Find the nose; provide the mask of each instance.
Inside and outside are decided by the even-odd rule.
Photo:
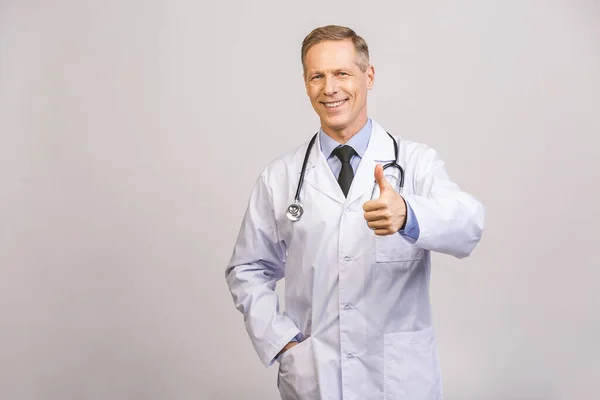
[[[338,90],[337,86],[337,82],[335,78],[336,77],[327,76],[326,75],[325,80],[324,94],[328,96],[336,94]]]

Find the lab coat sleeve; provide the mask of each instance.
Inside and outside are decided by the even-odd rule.
[[[284,267],[286,254],[285,245],[279,237],[271,196],[262,174],[254,186],[238,236],[231,259],[226,269],[226,279],[236,307],[244,316],[245,326],[255,350],[264,366],[269,366],[273,363],[278,352],[293,338],[301,332],[286,313],[279,312],[279,298],[275,290],[277,281],[284,277]]]
[[[471,195],[461,190],[458,185],[450,180],[444,164],[435,150],[424,146],[414,153],[412,162],[415,163],[414,194],[406,195],[405,199],[410,205],[418,222],[420,232],[417,241],[409,241],[418,247],[463,258],[469,256],[481,238],[484,224],[484,206]]]

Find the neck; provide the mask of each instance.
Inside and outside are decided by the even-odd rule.
[[[366,114],[358,118],[351,124],[347,126],[340,129],[335,129],[330,127],[326,127],[322,122],[322,128],[323,132],[341,144],[345,144],[365,126],[367,122],[367,118]]]

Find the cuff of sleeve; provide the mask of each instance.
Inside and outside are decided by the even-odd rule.
[[[302,334],[297,328],[293,328],[295,329],[289,331],[286,335],[282,336],[281,340],[274,346],[272,350],[268,352],[266,360],[262,360],[266,367],[270,366],[280,359],[276,356],[283,348],[286,344],[292,341],[300,341],[302,338]],[[264,361],[269,360],[268,363]]]
[[[404,198],[406,205],[407,211],[406,220],[404,228],[399,231],[399,233],[412,243],[416,242],[419,238],[420,230],[418,222],[413,210],[408,201]]]

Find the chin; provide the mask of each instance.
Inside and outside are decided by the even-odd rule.
[[[336,118],[325,118],[323,119],[324,123],[324,125],[332,129],[336,130],[340,130],[346,127],[347,125],[347,118],[343,117],[341,117]]]

